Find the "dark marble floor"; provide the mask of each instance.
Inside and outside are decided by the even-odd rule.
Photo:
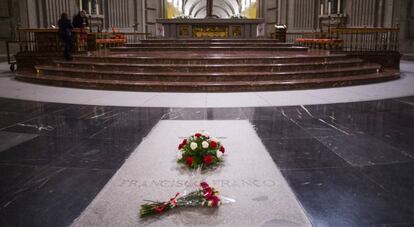
[[[365,102],[307,106],[242,108],[132,108],[72,105],[0,99],[0,226],[68,226],[94,198],[130,154],[160,119],[185,120],[249,120],[254,126],[274,161],[281,170],[314,226],[414,226],[414,139],[414,97]]]

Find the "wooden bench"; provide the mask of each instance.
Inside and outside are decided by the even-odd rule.
[[[127,39],[125,38],[105,38],[101,39],[96,39],[96,43],[99,44],[108,45],[112,45],[117,46],[122,45],[126,43],[127,43]]]
[[[297,38],[295,41],[301,45],[313,48],[328,49],[337,49],[341,48],[343,44],[343,40],[342,39],[330,38]]]
[[[127,39],[125,35],[121,33],[117,32],[100,32],[102,33],[98,33],[98,35],[96,38],[96,44],[99,49],[103,47],[103,48],[112,47],[122,46],[127,43]]]

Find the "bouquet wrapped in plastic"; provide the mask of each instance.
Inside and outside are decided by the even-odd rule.
[[[176,193],[174,197],[169,200],[164,202],[151,201],[145,200],[149,202],[149,203],[142,204],[140,207],[140,217],[142,218],[150,216],[164,213],[172,209],[182,207],[206,207],[217,208],[221,203],[220,193],[216,188],[210,187],[208,183],[202,182],[200,185],[200,189],[189,193],[185,195],[180,197],[180,193]]]

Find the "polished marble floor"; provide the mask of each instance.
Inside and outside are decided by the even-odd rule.
[[[251,122],[274,162],[279,168],[314,226],[414,226],[414,139],[414,96],[410,97],[348,103],[268,107],[218,108],[168,108],[146,107],[118,107],[49,103],[0,98],[0,226],[68,226],[80,215],[129,156],[160,120],[247,120]]]

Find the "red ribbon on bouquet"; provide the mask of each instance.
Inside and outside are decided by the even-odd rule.
[[[158,213],[162,213],[167,205],[171,203],[175,206],[177,206],[176,198],[178,197],[180,193],[177,192],[175,196],[168,201],[166,202],[161,206],[156,207],[155,209]]]

